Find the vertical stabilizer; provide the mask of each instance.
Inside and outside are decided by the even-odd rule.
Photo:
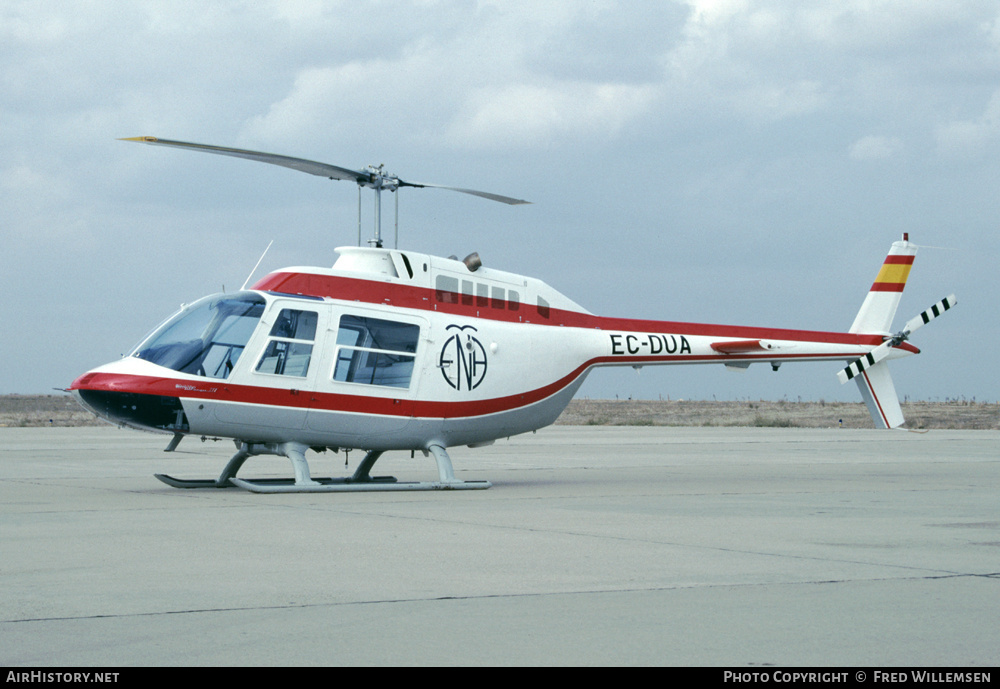
[[[908,241],[908,235],[904,233],[902,241],[894,242],[868,294],[849,331],[853,333],[883,333],[888,334],[918,247]]]
[[[861,372],[862,374],[854,378],[877,428],[896,428],[904,423],[904,419],[893,383],[888,368],[888,362],[882,361]]]

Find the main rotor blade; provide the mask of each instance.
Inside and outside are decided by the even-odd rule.
[[[371,182],[371,174],[313,161],[275,154],[163,139],[150,136],[123,138],[119,140],[173,147],[241,158],[277,165],[318,176],[336,180],[353,181],[360,184]]]
[[[476,196],[510,205],[515,205],[530,204],[530,201],[523,200],[492,193],[462,188],[433,184],[410,182],[402,180],[398,180],[399,187],[432,188],[436,188],[455,191]]]
[[[396,185],[420,188],[437,188],[455,191],[512,205],[528,204],[530,202],[487,192],[441,185],[411,182],[406,182],[388,175],[383,175],[380,168],[374,172],[353,170],[320,162],[276,154],[217,146],[171,140],[150,136],[121,138],[120,140],[172,147],[240,158],[277,165],[318,176],[336,180],[353,181],[364,186],[383,186],[392,191]]]

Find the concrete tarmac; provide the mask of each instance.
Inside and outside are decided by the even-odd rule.
[[[898,432],[842,430],[558,426],[477,449],[451,449],[458,478],[493,481],[487,491],[258,495],[236,490],[174,490],[152,478],[155,471],[189,479],[216,477],[234,449],[231,443],[186,439],[173,455],[161,452],[170,437],[112,428],[0,428],[0,666],[489,665],[992,666],[1000,656],[1000,433],[991,431]],[[388,452],[372,472],[408,480],[436,479],[434,459]],[[323,455],[309,454],[314,476],[352,472],[362,453]],[[241,477],[290,476],[288,460],[263,457],[248,460]]]

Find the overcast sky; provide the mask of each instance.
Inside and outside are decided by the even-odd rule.
[[[846,331],[892,242],[908,231],[920,249],[894,326],[955,291],[959,306],[914,336],[923,354],[892,364],[900,398],[997,400],[1000,218],[1000,8],[994,0],[699,0],[646,2],[430,1],[77,2],[1,0],[0,5],[0,288],[0,393],[38,393],[66,387],[78,374],[121,355],[182,303],[242,284],[270,240],[275,242],[256,275],[288,265],[332,264],[335,247],[357,242],[357,187],[247,161],[121,142],[115,138],[145,135],[282,153],[356,169],[378,162],[405,179],[480,189],[531,200],[533,205],[510,207],[440,190],[403,190],[400,201],[401,247],[440,255],[480,253],[486,265],[541,278],[596,314],[658,319]],[[593,397],[859,400],[855,385],[841,386],[830,364],[785,365],[776,374],[763,364],[736,375],[719,366],[606,369],[594,373],[579,394]],[[363,207],[367,234],[372,202],[366,194]]]

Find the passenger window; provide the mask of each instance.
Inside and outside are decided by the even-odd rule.
[[[436,279],[436,300],[443,303],[458,303],[458,278],[450,277],[443,275],[439,275]]]
[[[537,309],[540,316],[544,318],[550,318],[550,305],[545,299],[538,295],[537,302]]]
[[[476,283],[476,306],[486,308],[489,304],[489,286],[484,283]]]
[[[520,303],[519,298],[519,293],[510,289],[508,292],[508,309],[514,311],[519,310]]]
[[[492,289],[492,308],[499,309],[505,308],[505,289],[503,288],[494,286]]]
[[[412,376],[420,326],[385,320],[344,314],[341,318],[337,338],[337,353],[333,377],[335,381],[404,388],[408,388]]]
[[[462,295],[461,299],[463,305],[469,306],[473,306],[473,282],[464,280],[462,282]]]
[[[307,376],[317,326],[318,316],[316,312],[288,309],[282,309],[271,330],[269,342],[256,368],[257,372],[270,374],[303,377]]]

